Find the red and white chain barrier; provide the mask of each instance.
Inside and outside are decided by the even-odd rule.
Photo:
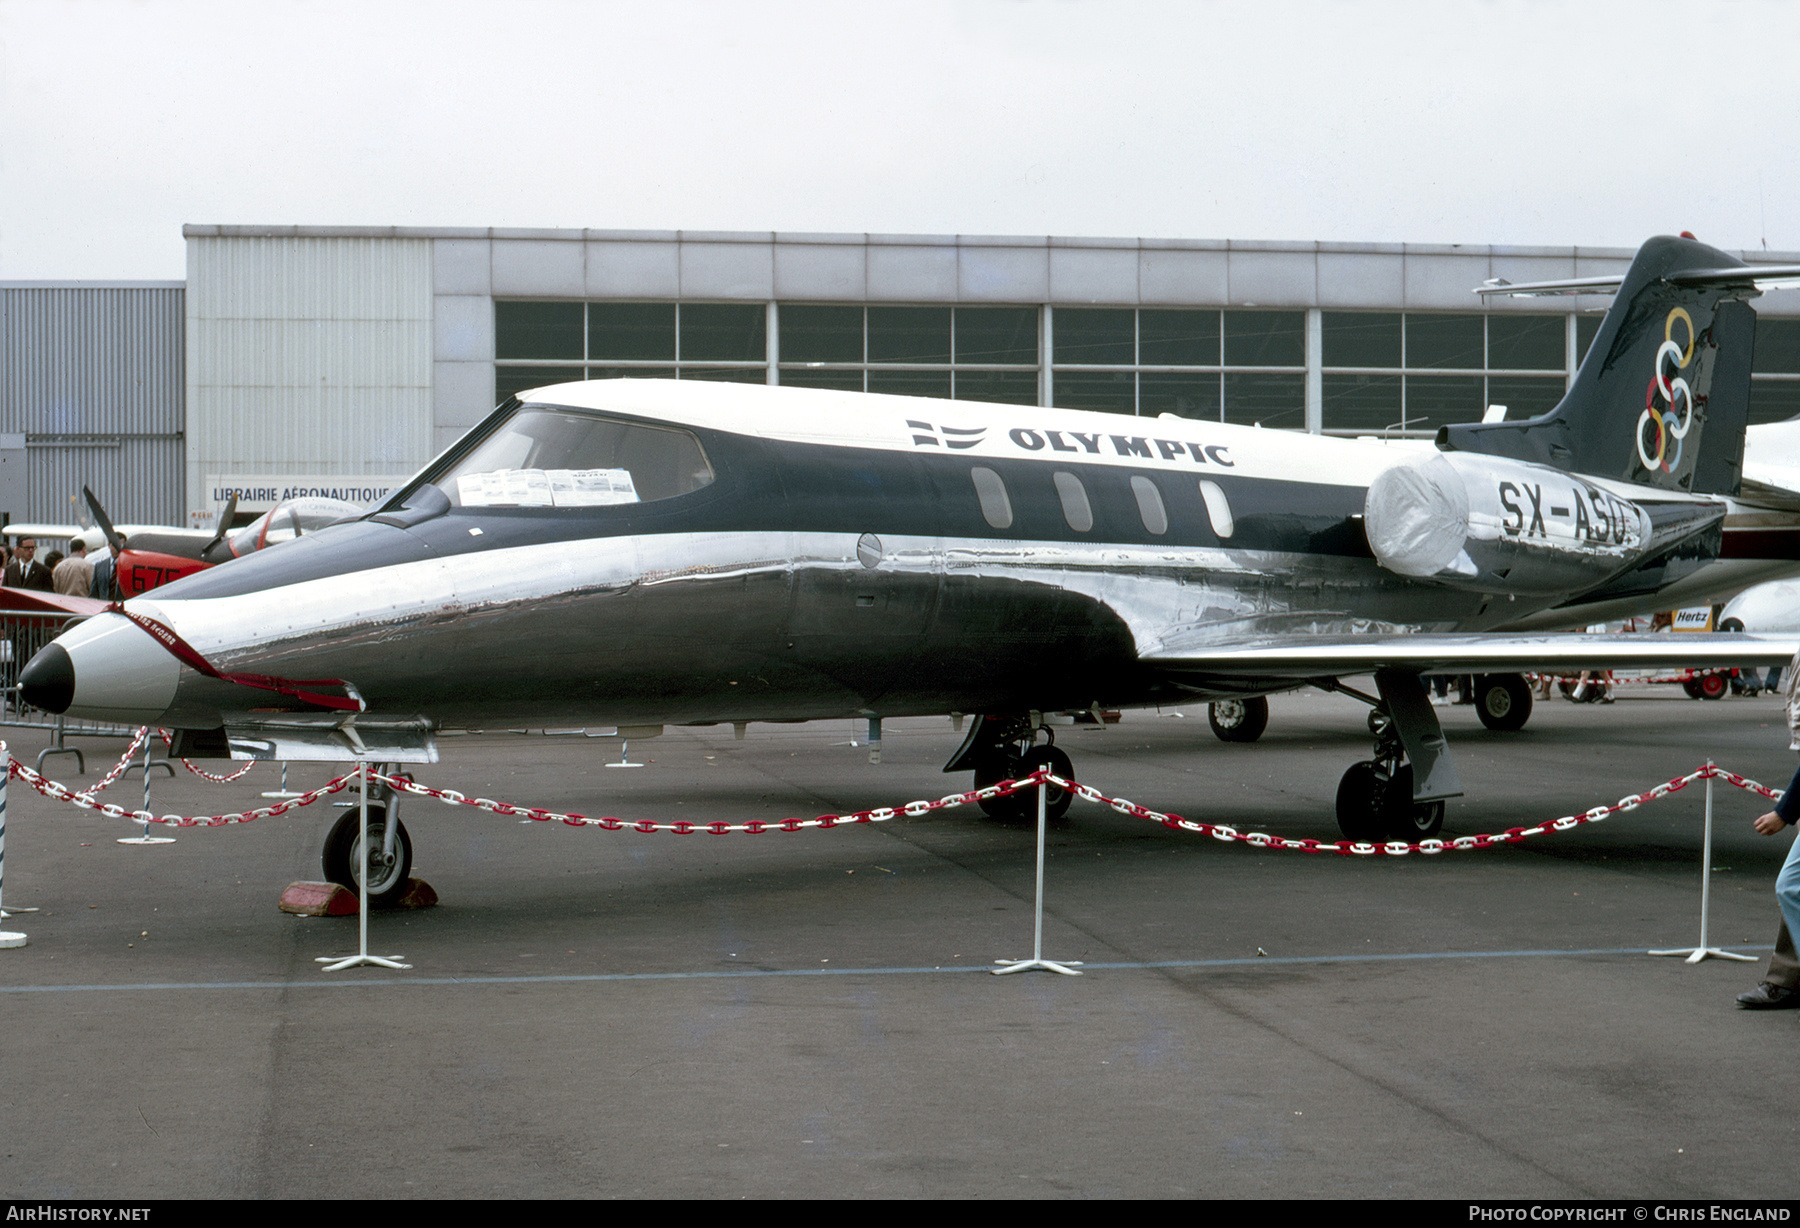
[[[1613,686],[1630,685],[1680,684],[1716,674],[1730,675],[1736,667],[1712,667],[1686,670],[1676,675],[1641,678],[1608,678],[1609,674],[1622,671],[1597,670],[1588,672],[1587,679],[1591,682],[1611,682]],[[1547,679],[1560,683],[1577,684],[1582,680],[1583,674],[1562,674],[1528,673],[1522,676],[1535,683]]]
[[[1782,793],[1711,763],[1690,773],[1612,803],[1529,827],[1514,827],[1499,833],[1417,841],[1361,842],[1286,838],[1162,813],[1044,770],[985,788],[890,807],[769,822],[709,823],[635,821],[526,807],[420,784],[406,777],[369,773],[370,778],[401,792],[533,821],[648,834],[764,834],[883,822],[903,816],[914,817],[1029,790],[1044,781],[1086,800],[1178,830],[1266,849],[1359,856],[1425,854],[1492,848],[1597,822],[1675,793],[1694,781],[1712,778],[1775,801]],[[208,816],[156,815],[99,802],[93,795],[117,778],[147,734],[142,731],[112,771],[92,789],[76,791],[46,777],[13,757],[0,741],[11,774],[46,796],[115,817],[179,827],[225,826],[283,814],[345,789],[356,777],[347,773],[295,798],[252,810]],[[202,773],[210,780],[236,779]]]
[[[1642,792],[1622,798],[1618,802],[1530,827],[1515,827],[1499,833],[1412,842],[1394,841],[1379,843],[1282,838],[1258,832],[1241,832],[1230,826],[1189,820],[1177,815],[1160,813],[1123,799],[1106,797],[1090,787],[1043,772],[1041,776],[1085,799],[1106,805],[1121,813],[1152,820],[1168,827],[1259,847],[1299,852],[1398,856],[1412,853],[1431,854],[1487,848],[1516,843],[1531,837],[1571,830],[1668,796],[1697,780],[1714,778],[1777,801],[1782,792],[1711,764]]]
[[[242,777],[254,767],[258,761],[252,760],[245,763],[243,767],[229,774],[215,774],[195,765],[185,757],[180,760],[185,768],[194,774],[217,783],[229,783]],[[166,748],[172,750],[173,742],[172,734],[167,730],[159,730],[158,733]],[[145,731],[140,730],[140,735]]]
[[[95,811],[105,816],[180,827],[223,826],[276,816],[312,803],[327,795],[341,791],[356,777],[354,773],[343,775],[295,798],[252,810],[209,816],[156,815],[147,810],[128,810],[120,806],[98,801],[94,795],[116,779],[129,766],[134,753],[143,743],[148,731],[140,729],[131,746],[111,772],[92,788],[77,791],[47,777],[11,755],[6,743],[0,740],[0,755],[6,755],[9,776],[24,781],[44,796]],[[200,773],[215,781],[235,779],[241,772],[229,777]]]

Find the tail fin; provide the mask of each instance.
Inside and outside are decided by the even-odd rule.
[[[1737,494],[1741,481],[1756,314],[1744,300],[1758,293],[1754,282],[1769,272],[1690,239],[1663,236],[1650,239],[1637,253],[1566,395],[1550,413],[1525,421],[1445,426],[1437,436],[1438,447],[1545,464],[1568,471],[1692,493]],[[1586,282],[1493,288],[1506,293],[1591,293],[1604,286]]]

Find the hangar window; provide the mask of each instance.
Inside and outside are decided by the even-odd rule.
[[[1306,312],[1302,311],[1249,311],[1227,310],[1224,314],[1224,361],[1227,366],[1305,367]]]
[[[1066,471],[1056,471],[1053,476],[1056,489],[1061,501],[1063,513],[1070,528],[1077,532],[1087,533],[1092,530],[1094,521],[1091,505],[1084,487],[1078,476]]]
[[[1411,368],[1481,369],[1485,364],[1484,335],[1484,317],[1478,314],[1442,313],[1409,313],[1406,318],[1406,365]]]
[[[1566,317],[1561,315],[1494,314],[1488,317],[1488,339],[1487,366],[1491,369],[1562,371],[1566,363]]]
[[[1323,311],[1321,315],[1322,360],[1325,367],[1398,368],[1402,366],[1402,316],[1398,313]]]
[[[779,303],[777,309],[778,382],[782,385],[940,398],[1026,404],[1038,404],[1038,332],[1040,312],[1037,307],[864,306]]]
[[[976,467],[971,470],[973,483],[978,496],[982,513],[988,524],[995,529],[1002,530],[1012,527],[1013,516],[1009,497],[1003,480],[996,471],[985,467]]]
[[[687,431],[615,420],[576,411],[530,406],[521,408],[446,474],[431,479],[459,507],[588,507],[657,501],[688,493],[713,483],[714,475],[698,439]]]
[[[1140,475],[1131,477],[1131,485],[1144,526],[1149,533],[1160,536],[1167,532],[1168,522],[1166,511],[1159,489],[1150,478]]]
[[[496,302],[495,307],[495,344],[497,354],[520,359],[558,360],[581,359],[583,346],[583,305],[579,303],[537,302]]]
[[[1168,309],[1143,309],[1139,313],[1140,362],[1145,365],[1182,366],[1217,366],[1220,360],[1220,313],[1214,310]]]
[[[1800,320],[1776,318],[1763,314],[1758,318],[1753,363],[1753,380],[1750,392],[1750,422],[1759,424],[1783,420],[1800,414],[1800,362]]]
[[[495,304],[495,397],[500,400],[526,390],[563,382],[611,378],[700,379],[761,383],[767,380],[767,313],[764,305],[660,302],[545,302],[497,300]]]

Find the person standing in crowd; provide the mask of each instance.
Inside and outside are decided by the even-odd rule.
[[[20,540],[12,552],[0,581],[4,587],[22,588],[36,549],[35,539],[26,538]]]
[[[52,572],[53,591],[62,595],[88,596],[93,578],[93,565],[87,558],[87,548],[85,543],[77,538],[72,544],[69,556],[56,565]]]
[[[88,595],[97,599],[116,601],[121,599],[117,573],[117,557],[113,549],[108,549],[94,562],[92,578]],[[125,546],[125,538],[121,534],[117,539],[116,550],[122,552]]]
[[[31,589],[39,591],[51,591],[50,570],[36,559],[36,539],[26,538],[20,541],[0,581],[7,587]]]
[[[1797,958],[1792,933],[1800,924],[1800,839],[1792,845],[1777,879],[1776,898],[1782,916],[1775,947],[1763,980],[1753,989],[1737,996],[1737,1004],[1744,1009],[1789,1009],[1800,1007],[1800,958]],[[1800,769],[1773,809],[1754,820],[1755,830],[1764,835],[1773,835],[1800,820]],[[1788,667],[1785,696],[1786,719],[1790,732],[1790,749],[1800,750],[1800,653]]]

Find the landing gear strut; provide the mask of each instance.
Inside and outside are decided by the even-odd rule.
[[[1043,768],[1067,780],[1073,777],[1072,760],[1055,746],[1052,731],[1023,716],[978,716],[960,750],[945,768],[949,772],[973,768],[973,788],[982,789],[1009,779],[1019,779]],[[1034,819],[1036,811],[1035,791],[1025,790],[1010,795],[982,800],[978,804],[988,816],[1006,822],[1022,822]],[[1068,790],[1048,785],[1046,792],[1046,817],[1053,820],[1065,815],[1074,797]]]
[[[1461,793],[1442,733],[1419,676],[1383,669],[1376,676],[1381,698],[1365,695],[1332,680],[1326,687],[1370,703],[1369,729],[1375,741],[1372,759],[1353,764],[1342,777],[1336,796],[1336,818],[1344,838],[1359,842],[1402,840],[1409,842],[1435,838],[1442,829],[1445,811],[1444,798]],[[1415,762],[1423,763],[1426,789],[1416,789]]]
[[[1336,798],[1337,821],[1344,838],[1362,843],[1392,839],[1412,842],[1436,837],[1444,825],[1445,801],[1413,802],[1414,776],[1412,764],[1403,762],[1404,751],[1394,723],[1382,709],[1371,713],[1370,725],[1376,739],[1373,759],[1353,764],[1341,779]]]

